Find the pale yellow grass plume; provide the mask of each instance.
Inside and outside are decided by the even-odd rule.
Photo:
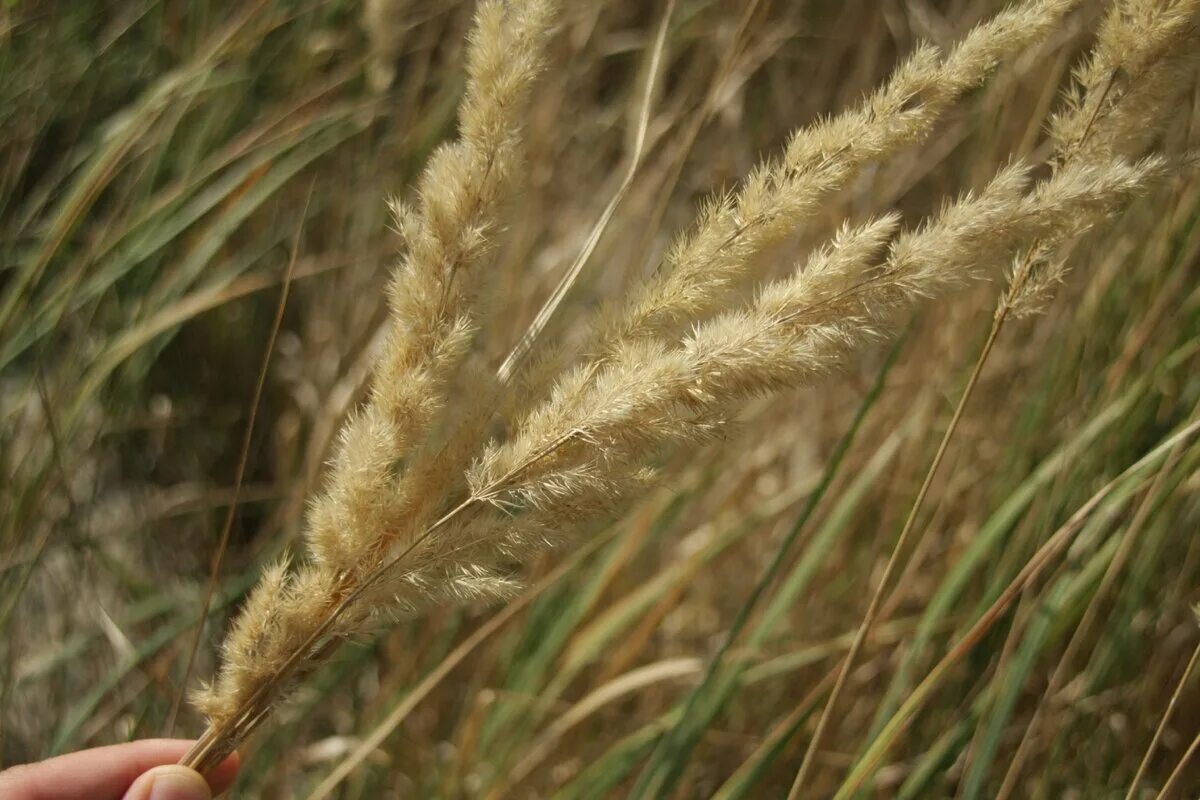
[[[1164,3],[1153,0],[1119,0],[1110,6],[1102,21],[1092,50],[1076,72],[1062,109],[1051,118],[1050,132],[1055,148],[1051,166],[1054,171],[1085,165],[1104,165],[1116,158],[1138,157],[1161,133],[1163,124],[1173,117],[1169,110],[1190,88],[1189,73],[1196,63],[1200,0],[1174,0]],[[1042,311],[1066,272],[1068,241],[1074,233],[1044,236],[1012,264],[1008,293],[1002,298],[999,314],[1025,315]]]
[[[524,100],[539,69],[550,20],[551,3],[540,0],[506,6],[494,1],[480,6],[468,53],[468,85],[460,109],[460,139],[435,151],[417,187],[419,202],[415,208],[394,202],[396,224],[406,250],[390,286],[391,331],[375,372],[370,403],[346,426],[325,494],[313,506],[309,536],[313,559],[339,573],[364,572],[387,547],[423,526],[414,516],[427,496],[412,485],[424,474],[421,447],[445,401],[446,388],[470,347],[474,332],[473,309],[478,291],[486,283],[485,260],[497,225],[501,202],[513,192]]]
[[[187,761],[210,766],[268,714],[287,684],[316,665],[344,637],[361,631],[377,617],[470,597],[497,598],[511,592],[519,562],[615,510],[654,478],[653,468],[663,448],[700,444],[721,430],[752,395],[805,383],[835,368],[864,344],[889,333],[918,298],[934,296],[973,275],[988,274],[1033,244],[1063,242],[1107,216],[1165,172],[1161,159],[1124,162],[1108,155],[1063,164],[1032,190],[1026,166],[1009,165],[977,194],[966,194],[917,228],[901,233],[898,216],[889,215],[843,231],[799,265],[791,276],[766,285],[743,308],[723,308],[726,286],[748,271],[749,262],[789,235],[871,160],[885,159],[925,135],[956,99],[977,86],[1001,63],[1047,36],[1074,2],[1045,0],[1015,7],[973,30],[948,55],[921,46],[863,106],[793,134],[782,155],[755,170],[737,193],[712,202],[670,252],[657,275],[608,315],[600,327],[603,344],[592,359],[562,374],[543,399],[526,405],[505,427],[508,436],[483,444],[487,410],[476,420],[442,420],[448,386],[461,379],[475,336],[475,301],[486,284],[487,256],[520,173],[520,135],[526,97],[542,62],[553,13],[546,0],[482,3],[471,36],[459,139],[435,152],[419,183],[415,205],[395,204],[396,225],[406,249],[390,288],[391,330],[376,369],[368,402],[346,425],[323,493],[313,501],[309,518],[308,560],[292,570],[283,562],[269,569],[231,629],[217,682],[195,697],[211,726]]]
[[[923,139],[958,98],[981,85],[998,65],[1043,39],[1075,4],[1074,0],[1047,0],[1013,7],[973,29],[946,55],[930,44],[919,47],[893,74],[886,84],[866,98],[862,105],[795,132],[781,157],[760,165],[736,193],[717,196],[702,210],[693,229],[678,238],[655,275],[645,284],[635,289],[605,324],[604,339],[611,344],[630,337],[663,331],[712,310],[731,281],[744,271],[753,258],[792,233],[821,207],[831,193],[846,186],[869,163],[884,159]]]
[[[1020,248],[1038,239],[1064,237],[1081,232],[1141,192],[1164,171],[1162,160],[1148,159],[1136,164],[1113,163],[1065,170],[1027,193],[1027,172],[1021,165],[1006,168],[978,195],[969,194],[949,206],[925,227],[893,237],[898,221],[890,216],[841,233],[829,247],[819,250],[792,277],[767,285],[748,308],[725,312],[699,325],[675,345],[643,339],[623,343],[609,356],[577,369],[560,381],[549,399],[527,415],[507,442],[492,445],[471,473],[472,500],[498,508],[490,532],[477,525],[471,537],[504,548],[504,536],[520,535],[524,518],[569,521],[572,506],[615,502],[626,486],[636,486],[649,465],[645,461],[663,445],[701,442],[731,419],[749,396],[802,383],[832,370],[863,344],[890,331],[900,311],[972,275],[1001,266]]]
[[[1076,70],[1074,84],[1068,92],[1064,109],[1052,117],[1051,132],[1060,160],[1079,158],[1093,162],[1116,156],[1129,156],[1139,153],[1159,135],[1162,121],[1171,118],[1172,108],[1190,88],[1189,73],[1196,65],[1200,3],[1195,0],[1120,0],[1112,4],[1101,23],[1094,46],[1085,62]]]
[[[436,150],[419,182],[416,207],[395,203],[396,225],[406,249],[390,286],[391,330],[376,369],[369,402],[346,425],[332,463],[326,491],[314,501],[310,511],[308,537],[311,561],[291,573],[283,563],[268,570],[226,639],[224,664],[214,685],[195,694],[196,705],[210,719],[210,733],[219,733],[224,751],[259,721],[289,673],[302,671],[319,637],[348,635],[375,610],[359,600],[369,577],[417,524],[421,498],[408,491],[410,473],[420,474],[420,463],[412,463],[445,401],[446,386],[458,369],[474,334],[472,310],[503,201],[512,193],[519,162],[519,136],[524,114],[524,101],[539,70],[552,19],[553,3],[543,0],[509,3],[485,2],[480,5],[468,49],[466,91],[459,110],[460,138]],[[395,608],[413,607],[447,593],[464,596],[482,585],[494,594],[495,581],[468,569],[432,585],[395,583],[389,588]]]

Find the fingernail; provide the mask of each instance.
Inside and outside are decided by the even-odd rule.
[[[157,767],[149,773],[152,779],[147,800],[212,800],[211,790],[203,777],[193,770],[179,766]]]

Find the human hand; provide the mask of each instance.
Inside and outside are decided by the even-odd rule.
[[[0,798],[7,800],[208,800],[226,789],[236,776],[240,763],[236,754],[227,759],[210,774],[207,781],[196,772],[176,764],[192,745],[192,741],[175,739],[148,739],[112,746],[95,748],[12,768],[0,773]]]

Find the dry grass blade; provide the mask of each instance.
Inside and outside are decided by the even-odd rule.
[[[1121,572],[1125,567],[1143,530],[1154,503],[1158,501],[1167,475],[1175,466],[1184,451],[1179,445],[1163,463],[1137,509],[1118,550],[1105,572],[1100,585],[1089,601],[1088,607],[1071,637],[1042,695],[1003,780],[996,800],[1006,800],[1015,789],[1028,750],[1026,744],[1037,740],[1043,712],[1064,685],[1070,668],[1087,637],[1093,632],[1092,626],[1098,618],[1102,605],[1116,586]]]
[[[86,4],[0,4],[0,8],[0,272],[0,728],[7,762],[136,737],[164,726],[203,732],[183,761],[203,771],[240,748],[239,796],[474,796],[795,798],[863,787],[897,799],[1106,793],[1113,785],[1181,789],[1191,730],[1181,730],[1200,553],[1196,442],[1200,191],[1195,169],[1200,0],[1008,0],[1004,3],[789,3],[334,0],[279,9],[255,0],[231,18],[216,0],[167,9],[152,0],[110,0],[102,13]],[[194,616],[179,605],[199,573]],[[222,642],[207,635],[228,614]]]
[[[13,285],[6,287],[5,297],[0,306],[0,333],[7,333],[22,304],[31,301],[30,293],[87,212],[101,195],[132,150],[166,111],[169,101],[206,72],[232,44],[270,4],[264,0],[257,0],[248,4],[209,40],[191,63],[167,76],[147,93],[132,117],[121,121],[118,132],[101,152],[87,174],[67,199],[36,253],[19,271]]]
[[[1157,796],[1155,800],[1168,800],[1176,795],[1176,790],[1180,788],[1185,770],[1191,759],[1200,749],[1200,732],[1194,738]]]
[[[983,348],[973,367],[967,382],[910,509],[901,532],[892,548],[888,561],[872,595],[851,647],[839,666],[832,690],[823,707],[817,725],[789,791],[789,800],[797,800],[806,783],[823,739],[852,668],[874,624],[893,573],[899,566],[902,555],[908,551],[908,541],[912,536],[918,516],[963,415],[969,398],[978,382],[985,363],[998,337],[1003,318],[997,317],[997,322],[993,325]]]
[[[878,766],[897,738],[912,722],[913,718],[938,688],[949,670],[973,649],[1023,592],[1049,564],[1065,551],[1090,517],[1126,480],[1132,479],[1167,456],[1176,446],[1187,442],[1200,431],[1200,421],[1194,421],[1171,436],[1096,492],[1066,523],[1051,535],[997,599],[933,668],[912,692],[858,761],[835,795],[835,800],[846,800],[854,795]]]
[[[601,685],[574,704],[551,723],[531,745],[529,751],[505,777],[503,783],[489,794],[491,800],[510,796],[550,756],[561,739],[573,728],[605,706],[644,688],[663,682],[695,677],[702,674],[702,663],[696,658],[681,658],[661,661],[640,667],[618,676]]]
[[[660,22],[651,53],[634,140],[634,149],[629,158],[629,166],[618,188],[586,238],[583,246],[518,342],[497,370],[497,378],[502,385],[508,383],[534,346],[541,333],[580,276],[622,200],[632,185],[642,163],[651,113],[655,87],[659,80],[667,36],[675,5],[675,0],[668,0]]]

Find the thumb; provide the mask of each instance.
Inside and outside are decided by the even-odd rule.
[[[141,776],[129,787],[122,800],[212,800],[212,792],[207,782],[200,774],[189,768],[177,765],[155,767]]]

